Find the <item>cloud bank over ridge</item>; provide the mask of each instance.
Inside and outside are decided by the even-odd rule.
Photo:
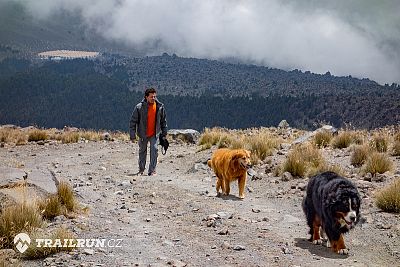
[[[129,45],[144,46],[155,43],[164,51],[182,56],[214,59],[234,57],[247,62],[288,70],[294,69],[309,70],[320,74],[329,71],[334,75],[343,76],[350,75],[361,78],[369,78],[382,84],[395,82],[400,84],[400,17],[397,13],[400,8],[400,2],[396,0],[373,1],[369,0],[341,1],[327,1],[307,0],[303,1],[287,0],[171,0],[162,1],[156,0],[40,0],[31,1],[13,0],[24,5],[36,18],[45,19],[65,11],[81,15],[86,27],[94,30],[106,38],[122,42]]]

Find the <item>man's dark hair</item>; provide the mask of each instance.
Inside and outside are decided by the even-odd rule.
[[[156,93],[156,89],[151,87],[145,90],[145,95],[146,97],[149,96],[150,93]]]

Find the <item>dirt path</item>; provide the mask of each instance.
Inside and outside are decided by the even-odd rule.
[[[305,180],[282,182],[280,178],[261,175],[262,179],[247,182],[249,191],[243,201],[236,198],[238,188],[233,186],[230,197],[215,197],[214,177],[204,162],[211,156],[210,150],[197,153],[194,145],[173,145],[165,156],[160,155],[157,176],[133,176],[137,169],[137,149],[135,144],[112,142],[90,142],[81,144],[40,146],[34,145],[0,149],[0,161],[5,164],[23,163],[24,170],[41,169],[54,171],[58,179],[67,179],[72,183],[81,203],[89,206],[89,213],[71,220],[60,217],[49,226],[65,225],[80,238],[91,238],[122,239],[121,247],[96,248],[89,250],[80,249],[69,254],[61,253],[44,260],[23,262],[23,266],[165,266],[284,266],[397,266],[400,259],[400,224],[399,216],[379,212],[370,204],[371,200],[365,195],[362,209],[367,222],[357,226],[345,239],[351,253],[347,256],[336,255],[323,246],[313,245],[307,241],[307,229],[301,205]],[[256,171],[263,172],[260,166]]]

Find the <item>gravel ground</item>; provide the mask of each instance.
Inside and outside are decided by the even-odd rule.
[[[136,176],[137,166],[137,145],[126,142],[103,142],[32,145],[0,148],[0,161],[3,166],[25,170],[29,173],[35,170],[54,173],[58,180],[65,179],[71,183],[80,203],[89,208],[89,212],[80,214],[71,219],[60,216],[48,223],[48,228],[67,227],[79,238],[98,238],[111,240],[110,247],[77,249],[69,253],[59,253],[42,260],[20,262],[22,266],[316,266],[399,266],[400,254],[400,216],[382,212],[374,206],[372,196],[375,191],[399,176],[399,159],[393,158],[397,166],[393,173],[384,176],[382,182],[368,182],[356,174],[357,170],[349,166],[350,150],[324,150],[323,154],[329,161],[337,163],[353,174],[349,176],[357,185],[363,198],[362,207],[363,222],[344,237],[350,252],[348,256],[336,255],[325,247],[308,242],[308,231],[301,207],[301,203],[307,182],[306,178],[282,181],[281,177],[274,177],[269,170],[284,159],[288,150],[282,149],[267,159],[266,163],[255,166],[256,176],[248,180],[246,199],[240,200],[237,196],[237,186],[233,185],[230,196],[215,197],[215,178],[205,163],[214,149],[197,152],[198,146],[179,143],[173,143],[165,156],[160,153],[157,176]],[[120,246],[114,246],[120,240]]]

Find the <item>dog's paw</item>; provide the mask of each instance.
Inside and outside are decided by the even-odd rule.
[[[349,254],[349,250],[345,248],[346,249],[341,249],[337,251],[338,254],[343,255],[348,255]]]
[[[320,245],[324,242],[323,241],[322,239],[316,239],[318,240],[314,240],[311,242],[315,245]]]
[[[246,197],[244,195],[240,195],[239,197],[240,199],[244,199]]]
[[[327,248],[331,248],[331,244],[329,240],[327,240],[325,245],[326,245]]]

